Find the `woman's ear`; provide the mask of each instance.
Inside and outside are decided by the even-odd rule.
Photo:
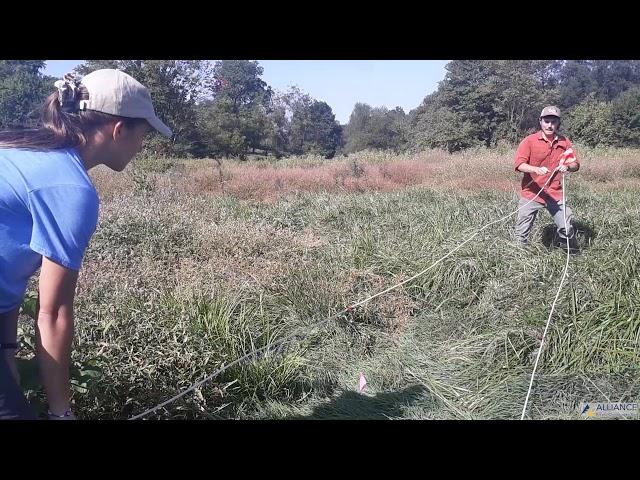
[[[112,124],[110,124],[112,130],[111,135],[114,141],[116,141],[120,139],[124,132],[125,126],[124,127],[124,122],[120,120]]]

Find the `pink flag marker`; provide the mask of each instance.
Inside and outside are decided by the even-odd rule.
[[[361,394],[364,390],[367,383],[366,379],[363,373],[360,373],[359,382],[359,391]]]

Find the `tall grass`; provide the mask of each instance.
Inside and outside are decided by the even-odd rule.
[[[172,418],[519,418],[541,335],[564,265],[564,252],[546,241],[553,222],[546,213],[539,215],[529,249],[518,248],[512,241],[513,217],[490,228],[421,277],[317,329],[311,328],[346,306],[401,281],[426,268],[484,225],[517,209],[518,176],[511,169],[511,152],[476,150],[454,155],[433,151],[397,156],[382,152],[365,152],[329,161],[308,157],[260,164],[223,161],[221,173],[212,161],[171,161],[170,167],[119,176],[99,169],[91,173],[103,198],[100,222],[81,271],[78,293],[75,362],[96,362],[104,373],[73,399],[82,418],[127,418],[159,403],[253,349],[272,344],[300,327],[309,328],[310,336],[234,368],[154,415]],[[543,352],[528,414],[534,418],[579,418],[575,408],[582,401],[637,401],[640,394],[639,248],[637,150],[582,150],[583,170],[568,177],[568,195],[576,216],[582,255],[573,258]],[[362,395],[355,392],[359,372],[367,376],[368,388]]]

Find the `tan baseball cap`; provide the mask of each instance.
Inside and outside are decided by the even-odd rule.
[[[172,130],[156,116],[150,94],[147,88],[128,74],[116,69],[99,69],[88,74],[81,79],[81,84],[85,86],[90,98],[81,102],[81,108],[129,118],[145,118],[152,127],[166,137],[172,137]]]
[[[561,117],[560,109],[558,107],[554,106],[547,106],[545,107],[544,107],[540,115],[540,117],[551,116],[555,116],[559,118]]]

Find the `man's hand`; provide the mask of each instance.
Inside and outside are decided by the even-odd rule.
[[[573,158],[565,159],[564,157],[560,159],[559,166],[558,170],[563,173],[567,172],[572,172],[576,170],[575,165],[573,165],[575,162]]]
[[[542,166],[544,167],[536,167],[534,171],[535,174],[542,176],[542,175],[546,175],[549,171],[546,167]]]

